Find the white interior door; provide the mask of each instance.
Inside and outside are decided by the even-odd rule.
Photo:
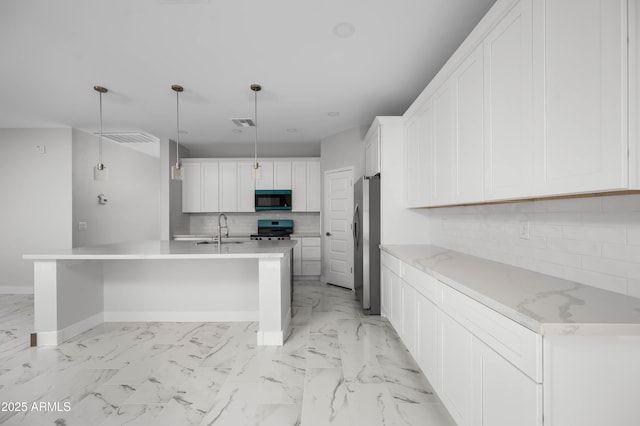
[[[349,168],[324,172],[324,222],[323,226],[324,232],[324,277],[326,282],[351,289],[353,289],[353,269],[354,249],[351,230],[353,215],[353,169]]]

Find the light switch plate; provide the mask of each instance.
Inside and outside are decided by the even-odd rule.
[[[519,235],[520,239],[530,239],[530,222],[527,220],[524,220],[520,221],[520,230]]]

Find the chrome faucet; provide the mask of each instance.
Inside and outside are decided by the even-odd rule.
[[[218,224],[217,228],[218,238],[218,243],[219,247],[221,244],[222,234],[222,230],[224,227],[225,231],[225,235],[224,235],[227,239],[229,236],[229,230],[227,222],[227,217],[224,213],[220,213],[218,217]],[[222,220],[224,217],[224,225],[222,225]]]

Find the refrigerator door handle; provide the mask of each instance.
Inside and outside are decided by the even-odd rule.
[[[359,215],[359,205],[356,203],[354,210],[353,219],[353,231],[352,229],[353,235],[355,248],[358,248],[359,244],[359,231],[358,227]]]

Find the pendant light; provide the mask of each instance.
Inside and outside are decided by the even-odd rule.
[[[180,131],[179,101],[179,95],[184,89],[182,86],[175,84],[171,86],[172,90],[176,92],[176,115],[177,119],[176,122],[177,126],[176,153],[176,163],[171,168],[171,180],[182,180],[183,176],[183,170],[179,160]]]
[[[257,84],[253,84],[249,87],[254,93],[254,119],[255,131],[254,154],[254,162],[252,168],[252,176],[255,178],[261,178],[261,167],[258,161],[257,154],[258,128],[257,100],[257,94],[261,89],[261,85]]]
[[[108,171],[107,167],[103,164],[102,159],[103,130],[103,124],[102,101],[102,94],[109,91],[104,87],[95,85],[93,89],[99,93],[99,103],[100,125],[100,130],[98,144],[98,161],[93,171],[94,180],[99,181],[104,181],[108,179]]]

